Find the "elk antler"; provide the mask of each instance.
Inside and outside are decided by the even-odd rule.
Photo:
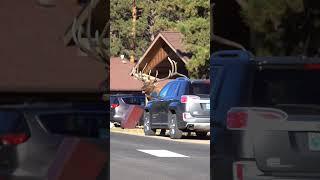
[[[155,72],[155,76],[151,76],[152,70],[149,70],[148,74],[147,74],[144,72],[148,64],[145,64],[144,68],[140,71],[139,72],[138,67],[134,67],[131,73],[132,74],[138,79],[143,82],[142,90],[144,91],[148,98],[149,97],[150,99],[150,95],[154,90],[156,86],[160,82],[168,79],[172,77],[177,76],[188,77],[180,73],[178,73],[177,68],[177,62],[168,57],[168,60],[171,66],[171,68],[170,68],[167,76],[163,78],[158,78],[159,73],[157,69]]]
[[[107,33],[109,26],[110,21],[106,22],[106,23],[100,35],[98,30],[96,30],[94,39],[91,38],[91,27],[92,11],[95,7],[95,4],[97,4],[97,0],[91,0],[89,4],[88,5],[88,18],[86,26],[86,32],[87,40],[86,42],[84,38],[82,38],[83,29],[81,24],[79,24],[77,18],[74,19],[72,26],[72,37],[75,43],[80,49],[81,50],[86,53],[97,61],[104,64],[104,65],[106,72],[108,72],[110,67],[109,54],[108,41],[106,40],[107,36]],[[106,76],[104,82],[103,80],[104,91],[108,90],[107,89],[106,87],[108,83],[109,73],[106,73]]]
[[[92,39],[91,34],[92,9],[93,10],[94,9],[94,5],[96,2],[95,0],[91,0],[89,4],[88,5],[88,18],[86,26],[86,35],[88,39],[86,42],[84,38],[82,38],[83,28],[81,24],[79,24],[77,18],[74,19],[72,26],[72,36],[75,43],[80,49],[81,50],[86,53],[97,61],[104,64],[106,72],[107,71],[108,72],[110,64],[109,58],[109,54],[108,41],[105,39],[106,37],[110,21],[106,22],[101,34],[99,36],[99,32],[100,31],[96,30],[94,39]],[[108,73],[106,73],[106,76],[104,81],[107,82],[109,77]]]

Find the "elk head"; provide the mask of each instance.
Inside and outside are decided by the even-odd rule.
[[[177,68],[177,62],[168,57],[169,58],[167,58],[170,63],[171,67],[167,76],[163,78],[158,78],[158,70],[156,70],[155,76],[151,76],[151,71],[152,73],[151,69],[148,74],[145,74],[144,71],[148,64],[146,64],[142,70],[143,71],[138,71],[138,68],[136,67],[133,68],[132,74],[138,79],[143,82],[143,86],[141,88],[142,90],[145,94],[148,100],[152,99],[151,98],[151,93],[155,91],[157,92],[161,91],[160,90],[157,86],[159,82],[169,79],[175,76],[177,76],[188,77],[180,73],[178,73]]]

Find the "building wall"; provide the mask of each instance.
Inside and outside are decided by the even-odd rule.
[[[74,47],[65,47],[63,41],[63,37],[66,30],[71,24],[81,8],[76,2],[76,0],[56,0],[56,7],[46,8],[38,6],[35,0],[1,0],[0,13],[0,37],[1,41],[0,46],[0,91],[35,92],[70,92],[79,91],[83,92],[92,91],[97,91],[99,85],[103,80],[105,76],[104,68],[103,64],[98,63],[89,57],[79,56],[78,49]]]

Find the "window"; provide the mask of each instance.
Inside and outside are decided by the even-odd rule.
[[[190,94],[195,95],[203,94],[208,95],[210,94],[210,83],[202,82],[198,82],[196,83],[192,83],[190,86]]]
[[[27,129],[27,125],[23,116],[23,115],[17,112],[13,111],[1,111],[0,114],[0,134],[10,133],[21,132],[25,132]]]
[[[168,83],[168,84],[164,86],[164,88],[160,91],[159,96],[160,97],[162,98],[166,96],[169,89],[172,84],[173,83]]]
[[[168,90],[168,92],[166,96],[167,97],[176,97],[177,95],[178,90],[179,86],[178,87],[179,83],[177,82],[173,82],[171,86]]]
[[[116,97],[110,97],[110,105],[113,104],[119,104],[118,98]]]
[[[300,106],[303,105],[320,105],[320,96],[316,95],[320,92],[320,71],[291,70],[267,70],[267,69],[260,72],[257,72],[255,76],[253,91],[252,102],[254,106],[278,106],[289,111],[289,108],[295,112],[305,109]],[[318,114],[320,109],[318,106],[317,110]],[[315,108],[308,109],[311,111],[311,109],[315,110]]]
[[[92,113],[80,113],[74,112],[76,113],[60,113],[41,115],[40,114],[39,119],[44,126],[50,133],[74,136],[87,137],[100,137],[101,130],[107,131],[107,114],[98,112]]]

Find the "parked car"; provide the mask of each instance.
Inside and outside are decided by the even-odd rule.
[[[125,117],[128,112],[130,105],[138,105],[142,107],[140,108],[144,108],[145,104],[145,96],[143,95],[132,95],[129,94],[125,95],[114,95],[110,97],[110,104],[111,102],[110,109],[110,114],[111,118],[110,119],[115,125],[120,126],[122,119],[123,121]],[[140,122],[141,125],[142,121],[142,119]]]
[[[191,80],[187,78],[178,78],[172,81],[171,81],[162,88],[158,96],[155,92],[151,101],[149,101],[145,108],[144,117],[144,131],[145,135],[155,135],[156,130],[160,128],[163,132],[169,128],[170,138],[177,139],[181,138],[184,132],[195,132],[199,136],[206,136],[210,129],[210,100],[209,96],[210,90],[210,80]]]
[[[4,177],[12,179],[28,179],[39,180],[46,179],[47,172],[50,165],[53,161],[60,145],[65,137],[74,137],[83,138],[93,142],[97,143],[108,152],[108,144],[106,139],[109,138],[108,131],[108,114],[103,104],[99,109],[98,106],[90,104],[73,105],[69,104],[64,104],[46,105],[42,104],[32,105],[20,105],[0,106],[0,178]],[[97,179],[104,179],[107,177],[108,165],[107,163]]]
[[[320,95],[320,58],[282,57],[254,57],[251,53],[244,51],[222,51],[211,55],[211,78],[213,82],[211,92],[211,143],[212,173],[213,179],[234,180],[262,180],[320,179]]]

